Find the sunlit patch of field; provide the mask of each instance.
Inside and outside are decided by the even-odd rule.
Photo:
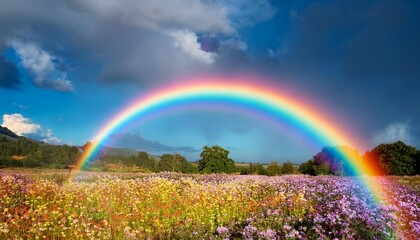
[[[18,173],[14,170],[3,170],[0,174],[0,239],[155,239],[224,239],[228,238],[251,239],[346,239],[392,239],[404,236],[409,239],[420,239],[420,200],[419,177],[378,177],[374,179],[386,192],[393,201],[392,205],[376,204],[359,179],[352,177],[313,177],[298,175],[292,175],[276,177],[225,175],[188,175],[169,173],[152,174],[115,172],[111,173],[91,172],[83,172],[76,177],[68,179],[68,171],[46,170],[24,170]],[[60,182],[53,176],[64,176]]]

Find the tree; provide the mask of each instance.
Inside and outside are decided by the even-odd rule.
[[[146,168],[152,171],[155,171],[156,162],[154,158],[150,157],[148,153],[143,151],[140,151],[136,157],[135,160],[136,165],[140,166],[141,167]]]
[[[235,171],[235,165],[233,160],[228,157],[229,151],[222,148],[223,147],[217,146],[210,147],[208,146],[204,146],[202,151],[200,155],[201,158],[198,163],[198,171],[205,173],[231,173]]]
[[[159,171],[165,171],[180,172],[180,164],[177,162],[179,161],[178,156],[177,154],[163,154],[160,158],[160,160],[158,164],[158,167]]]
[[[293,165],[290,161],[286,161],[283,165],[282,170],[282,174],[292,174],[294,173],[294,169]]]
[[[315,165],[313,166],[315,174],[315,175],[319,176],[317,175],[328,175],[330,173],[330,169],[328,164],[321,164],[319,165]]]
[[[323,165],[327,165],[329,170],[329,174],[340,175],[353,175],[352,167],[349,163],[348,159],[349,157],[356,161],[360,161],[360,157],[358,151],[346,146],[337,146],[335,147],[324,147],[321,152],[320,152],[313,157],[315,165],[318,166],[318,170]],[[322,167],[324,171],[326,167]]]
[[[299,171],[300,173],[315,176],[316,174],[314,168],[314,164],[315,164],[313,159],[311,159],[306,162],[302,163],[299,167]]]
[[[401,141],[396,142],[391,144],[381,144],[376,147],[370,151],[367,151],[363,157],[363,160],[366,161],[368,166],[374,166],[379,174],[394,175],[412,175],[416,174],[416,166],[418,169],[418,163],[415,162],[420,161],[417,156],[418,152],[414,147],[407,145]]]
[[[239,166],[238,168],[237,166],[237,171],[240,172],[241,175],[249,175],[250,173],[250,167],[248,166]]]
[[[188,173],[192,173],[196,172],[196,170],[192,163],[188,162],[185,158],[179,154],[175,153],[176,154],[165,154],[161,156],[161,160],[159,161],[158,166],[159,171],[168,171],[177,172]]]
[[[259,163],[249,163],[249,174],[266,175],[268,174],[266,169],[264,168],[263,164]]]
[[[23,137],[18,137],[17,139],[13,139],[1,137],[0,140],[0,158],[4,160],[1,164],[3,166],[12,166],[35,167],[65,168],[66,166],[75,162],[77,157],[80,153],[78,147],[63,145],[52,145],[43,143]]]
[[[267,168],[267,174],[268,176],[272,176],[281,175],[282,173],[282,169],[280,165],[275,161],[274,161],[270,163]]]
[[[185,162],[184,160],[182,163],[182,173],[197,173],[197,167],[191,163],[186,160],[185,159],[184,157]]]

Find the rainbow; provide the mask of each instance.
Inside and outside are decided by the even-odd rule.
[[[80,170],[85,168],[97,155],[101,148],[107,140],[109,135],[116,132],[136,119],[146,118],[154,114],[182,106],[186,107],[204,104],[211,104],[222,107],[227,105],[236,108],[250,110],[255,113],[278,122],[284,122],[303,134],[311,140],[323,146],[336,145],[346,145],[354,148],[358,143],[352,136],[353,131],[343,128],[323,111],[309,107],[313,104],[309,101],[304,102],[289,95],[272,85],[262,84],[265,80],[246,77],[235,78],[213,77],[200,77],[189,81],[185,81],[152,91],[148,95],[142,96],[134,101],[112,118],[101,129],[93,140],[91,144],[77,161],[75,169]],[[339,152],[353,169],[353,172],[359,175],[375,175],[374,169],[367,164],[363,164],[357,159],[345,152]],[[381,200],[374,182],[366,177],[365,184],[377,200]]]

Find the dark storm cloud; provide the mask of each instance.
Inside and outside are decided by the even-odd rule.
[[[383,130],[390,124],[407,121],[413,125],[420,120],[419,98],[420,60],[420,8],[418,0],[407,0],[367,1],[363,0],[291,1],[229,1],[155,1],[89,1],[75,0],[59,1],[45,0],[37,2],[0,0],[0,51],[7,51],[7,41],[19,41],[25,44],[32,43],[53,57],[52,64],[57,72],[71,73],[83,79],[98,81],[105,85],[124,83],[135,85],[153,85],[185,75],[204,72],[230,74],[255,72],[279,79],[282,85],[306,94],[343,119],[349,119],[354,126],[366,135]],[[18,87],[17,79],[9,79],[0,81],[3,87],[12,82]],[[274,27],[265,29],[264,21],[272,21],[277,21]],[[57,88],[43,81],[40,87]],[[409,131],[419,131],[413,126]],[[263,42],[270,38],[269,44]]]
[[[154,153],[171,152],[179,152],[190,153],[199,151],[199,150],[189,147],[184,146],[178,147],[169,146],[161,143],[157,141],[153,141],[145,139],[139,134],[124,133],[120,134],[116,134],[109,136],[112,142],[112,146],[116,147],[131,148],[139,150],[142,150]]]
[[[343,57],[343,69],[345,73],[351,76],[373,76],[390,77],[405,80],[414,80],[420,76],[420,54],[412,54],[420,52],[420,31],[418,27],[420,20],[420,12],[418,8],[414,8],[408,3],[400,1],[389,1],[387,2],[381,2],[374,6],[365,16],[365,27],[351,38],[346,45]]]
[[[277,62],[276,69],[272,64],[268,64],[266,69],[295,82],[299,88],[322,100],[324,105],[331,109],[343,119],[350,119],[356,129],[365,134],[366,138],[370,138],[373,130],[378,131],[393,123],[410,120],[420,121],[420,109],[416,107],[420,102],[417,96],[420,89],[420,53],[420,30],[417,26],[420,21],[420,12],[419,3],[415,1],[396,1],[326,1],[319,3],[310,3],[302,9],[290,24],[291,28],[291,33],[287,40],[287,49],[274,57]]]
[[[251,1],[203,1],[189,0],[176,2],[170,1],[156,1],[152,0],[116,2],[68,0],[59,2],[46,0],[37,3],[30,1],[14,1],[0,0],[0,39],[6,41],[11,39],[23,42],[32,42],[60,61],[53,61],[56,71],[70,71],[68,66],[72,65],[71,70],[88,79],[98,80],[106,85],[124,82],[146,85],[177,78],[184,75],[189,75],[207,70],[214,57],[210,52],[217,50],[217,46],[212,45],[218,41],[209,42],[208,49],[201,49],[197,38],[199,34],[230,37],[236,36],[237,28],[243,25],[251,25],[270,18],[275,12],[268,0]],[[37,85],[42,87],[51,88],[53,84]]]
[[[172,16],[155,16],[156,26],[148,26],[154,24],[152,15],[149,19],[136,19],[136,15],[130,12],[130,16],[123,15],[124,11],[129,11],[129,6],[124,5],[118,6],[122,12],[114,13],[111,7],[105,6],[102,10],[100,2],[94,1],[85,4],[77,1],[69,1],[65,4],[52,1],[45,1],[41,3],[8,1],[1,1],[0,18],[0,27],[1,45],[7,47],[6,41],[15,40],[25,44],[29,42],[38,46],[41,50],[54,55],[59,61],[52,62],[60,72],[68,69],[63,62],[69,62],[73,64],[73,71],[84,72],[96,71],[97,75],[87,74],[104,83],[115,83],[126,82],[149,83],[179,75],[191,68],[198,69],[204,65],[188,57],[175,45],[176,41],[171,37],[169,33],[158,28],[159,24],[163,24],[165,28],[170,28],[170,25],[161,23]],[[218,32],[229,32],[230,25],[222,20],[208,21],[200,17],[202,24],[197,19],[192,26],[184,25],[186,27]],[[180,15],[179,23],[174,19],[175,26],[181,25],[189,18]],[[48,88],[55,87],[54,82],[48,81],[47,84],[35,84],[39,86]],[[166,13],[170,14],[168,6],[156,6],[152,1],[148,1],[149,5],[166,9]],[[214,12],[215,19],[221,19],[216,17],[220,13]]]
[[[317,68],[337,69],[347,77],[351,77],[355,80],[374,77],[374,80],[384,77],[400,78],[400,81],[406,81],[420,76],[420,54],[412,54],[420,51],[420,31],[417,25],[420,20],[420,12],[418,7],[413,7],[410,3],[401,1],[353,1],[331,1],[327,3],[310,4],[302,13],[301,20],[298,24],[297,37],[297,43],[293,45],[286,56],[287,61],[292,61],[297,68],[306,65],[308,70],[313,71]]]
[[[9,89],[19,89],[21,83],[18,70],[15,65],[7,60],[2,56],[0,54],[0,87],[6,88]]]

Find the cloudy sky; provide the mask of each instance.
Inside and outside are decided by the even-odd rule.
[[[233,75],[250,73],[275,80],[277,85],[293,90],[322,106],[356,132],[367,144],[361,152],[380,143],[400,140],[420,148],[420,13],[420,2],[416,0],[331,0],[327,1],[265,0],[138,0],[115,1],[111,0],[49,0],[31,1],[0,0],[0,125],[8,127],[18,134],[57,144],[83,144],[94,137],[95,133],[113,116],[131,101],[155,89],[185,78],[204,74]],[[312,157],[323,147],[305,143],[291,136],[290,130],[279,131],[258,121],[235,113],[200,110],[173,112],[113,134],[116,146],[142,149],[155,154],[179,152],[192,161],[199,158],[200,149],[205,145],[218,145],[230,149],[232,158],[237,161],[269,162],[273,160],[301,162]]]

